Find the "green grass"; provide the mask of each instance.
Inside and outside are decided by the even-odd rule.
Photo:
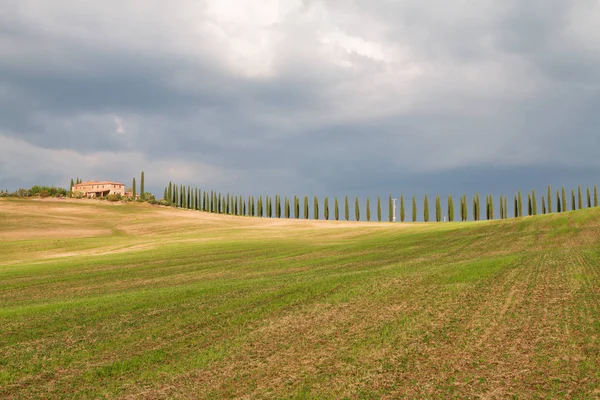
[[[472,223],[406,224],[294,221],[222,216],[134,204],[110,204],[98,201],[0,200],[0,398],[105,398],[128,397],[161,398],[309,398],[490,397],[598,398],[600,389],[600,208],[512,220]]]

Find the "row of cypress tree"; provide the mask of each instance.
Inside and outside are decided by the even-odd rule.
[[[169,182],[165,188],[163,197],[171,206],[224,214],[273,218],[282,218],[309,219],[310,215],[309,196],[302,198],[296,196],[291,197],[271,196],[248,196],[247,198],[237,194],[203,191],[199,188]],[[482,211],[480,195],[476,192],[471,201],[471,213],[470,217],[467,195],[461,195],[459,205],[460,221],[472,220],[477,221],[481,220],[483,211],[487,220],[495,219],[495,201],[492,194],[486,195],[485,207]],[[329,198],[325,197],[321,211],[318,196],[313,196],[312,219],[350,220],[349,197],[344,197],[344,214],[340,214],[340,206],[337,196],[333,203],[333,215],[331,214]],[[541,214],[567,211],[567,199],[564,187],[561,192],[556,191],[556,207],[553,209],[552,188],[548,185],[548,194],[541,197]],[[574,189],[571,192],[571,210],[581,209],[585,203],[589,207],[598,207],[598,194],[596,184],[592,193],[588,187],[585,202],[579,185],[576,198]],[[537,215],[539,210],[535,189],[528,193],[526,215]],[[524,212],[522,192],[519,190],[514,196],[513,218],[522,217]],[[500,220],[509,218],[508,200],[505,195],[498,198]],[[453,198],[450,194],[447,199],[446,217],[448,221],[455,221],[455,208]],[[435,196],[435,221],[440,222],[444,219],[441,196]],[[430,219],[429,199],[426,194],[423,200],[423,220],[428,223]],[[403,223],[406,219],[405,199],[401,194],[399,209],[399,220]],[[378,196],[376,207],[376,221],[382,221],[382,199]],[[358,222],[361,217],[361,209],[359,198],[355,197],[354,217]],[[412,196],[412,221],[416,223],[418,214],[416,197]],[[367,197],[365,207],[365,219],[371,222],[371,201]],[[393,216],[393,199],[391,194],[388,199],[388,219],[391,223]]]

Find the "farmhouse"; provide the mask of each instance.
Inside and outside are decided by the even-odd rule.
[[[100,197],[104,197],[110,194],[118,194],[124,197],[125,193],[125,185],[119,182],[103,181],[87,181],[77,184],[75,184],[72,189],[73,192],[79,191],[89,198]]]

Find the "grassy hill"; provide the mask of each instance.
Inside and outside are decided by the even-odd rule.
[[[511,220],[472,223],[404,224],[275,220],[225,216],[135,204],[112,204],[96,201],[0,199],[0,398],[67,397],[219,398],[223,397],[272,398],[525,397],[600,397],[600,208]]]

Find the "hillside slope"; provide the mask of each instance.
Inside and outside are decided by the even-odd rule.
[[[478,396],[490,398],[519,397],[600,397],[600,208],[511,220],[473,223],[403,224],[278,220],[225,216],[135,204],[112,204],[96,201],[42,200],[0,200],[0,398],[64,397],[241,398],[372,398]]]

